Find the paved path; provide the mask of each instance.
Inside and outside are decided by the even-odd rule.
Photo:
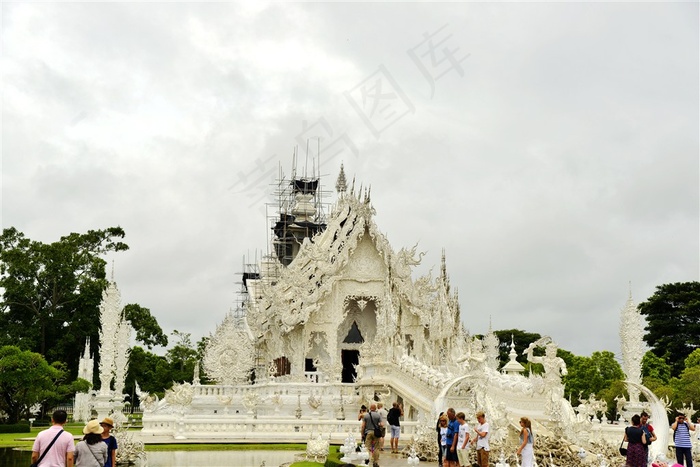
[[[378,461],[380,467],[407,467],[408,465],[407,459],[405,456],[397,454],[391,454],[390,451],[384,451],[380,453],[379,463]],[[418,467],[437,467],[438,465],[437,461],[433,462],[420,462]],[[370,467],[372,464],[370,461]]]

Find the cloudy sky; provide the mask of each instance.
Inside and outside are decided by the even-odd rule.
[[[618,351],[619,313],[631,291],[637,303],[650,296],[658,284],[699,279],[699,36],[697,3],[453,3],[437,4],[295,3],[2,3],[2,227],[14,226],[33,239],[52,243],[68,233],[119,225],[125,229],[130,251],[114,255],[115,275],[124,302],[149,307],[164,329],[190,332],[195,340],[212,331],[235,304],[244,260],[266,253],[269,240],[265,203],[273,201],[274,179],[291,171],[292,152],[299,151],[299,172],[308,158],[308,173],[319,160],[329,203],[341,161],[349,177],[370,188],[378,224],[395,248],[414,246],[427,253],[416,275],[437,270],[444,247],[452,284],[458,288],[464,321],[471,333],[514,328],[551,335],[562,347],[582,356],[598,350]]]

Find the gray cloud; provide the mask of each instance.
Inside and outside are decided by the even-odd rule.
[[[416,244],[428,253],[416,273],[435,272],[445,247],[452,284],[459,289],[464,320],[472,334],[494,329],[519,328],[549,335],[579,355],[606,348],[618,352],[617,320],[631,281],[635,299],[642,301],[664,282],[699,280],[698,5],[693,3],[491,4],[83,4],[3,4],[3,227],[15,226],[33,239],[52,241],[67,233],[119,224],[125,228],[131,251],[114,256],[116,276],[125,303],[136,302],[151,309],[165,329],[192,332],[195,339],[212,331],[235,301],[244,255],[253,258],[267,250],[269,232],[264,217],[280,170],[288,175],[295,145],[304,161],[306,138],[322,137],[322,170],[326,189],[332,190],[340,164],[365,187],[371,186],[377,222],[396,248]],[[401,92],[404,116],[387,126],[367,114],[360,85],[384,72],[384,92]],[[459,70],[432,65],[423,36],[434,34],[461,60]]]

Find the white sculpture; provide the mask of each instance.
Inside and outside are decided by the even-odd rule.
[[[77,421],[88,422],[91,418],[91,413],[92,407],[90,391],[85,393],[76,393],[73,415],[74,420]],[[92,384],[94,367],[94,360],[90,353],[90,340],[89,337],[86,341],[84,352],[79,362],[78,377],[84,379]]]
[[[622,360],[622,368],[626,376],[626,380],[635,383],[627,386],[631,403],[635,404],[639,402],[639,390],[633,385],[642,383],[641,372],[641,363],[645,352],[643,339],[644,331],[643,318],[639,312],[632,298],[631,289],[625,305],[621,312],[620,327],[619,335],[621,340]]]
[[[228,385],[243,383],[247,381],[254,366],[254,349],[251,335],[244,317],[229,313],[210,338],[206,348],[203,360],[204,370],[208,377],[219,384]]]
[[[117,422],[125,418],[121,411],[124,397],[123,393],[125,376],[127,371],[130,348],[131,324],[124,318],[120,300],[120,293],[115,282],[111,280],[103,292],[100,307],[100,347],[99,351],[100,359],[99,368],[100,388],[95,397],[94,404],[99,420],[109,415]],[[114,380],[115,390],[110,389]]]

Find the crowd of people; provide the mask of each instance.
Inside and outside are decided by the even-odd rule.
[[[479,467],[489,467],[490,444],[489,444],[490,428],[484,413],[480,411],[475,414],[477,421],[472,434],[463,412],[455,412],[454,408],[448,408],[446,412],[440,414],[436,425],[438,448],[438,460],[440,467],[465,467],[470,465],[468,459],[468,450],[470,446],[476,448],[476,461]],[[526,423],[521,434],[521,442],[524,434],[524,444],[518,450],[518,455],[522,454],[522,467],[532,467],[533,455],[528,457],[528,453],[532,454],[532,446],[533,438],[529,420],[523,417],[521,424]]]
[[[400,419],[403,415],[403,406],[395,401],[387,412],[382,403],[372,403],[367,411],[367,406],[362,405],[358,417],[361,422],[361,436],[371,456],[373,467],[378,467],[380,451],[384,451],[384,445],[388,427],[389,429],[391,454],[398,454],[398,445],[400,433]]]
[[[80,467],[116,467],[117,440],[110,433],[114,425],[112,418],[104,418],[101,422],[90,420],[83,429],[84,438],[75,445],[72,435],[63,429],[68,419],[65,410],[56,410],[52,416],[52,426],[38,434],[33,444],[31,461],[33,467],[51,466]],[[450,408],[440,414],[436,425],[439,467],[465,467],[469,465],[468,452],[469,446],[476,447],[476,462],[479,467],[489,467],[489,442],[490,428],[483,411],[475,414],[477,425],[471,431],[464,412],[455,412],[455,408]],[[361,422],[361,436],[371,455],[373,467],[379,467],[380,452],[384,450],[385,437],[389,432],[391,454],[399,454],[400,419],[403,415],[403,406],[395,401],[389,410],[385,410],[382,403],[372,403],[368,409],[363,404],[357,417]],[[626,467],[647,467],[649,460],[649,445],[658,439],[652,426],[647,412],[632,416],[631,426],[626,427],[621,446],[626,443]],[[677,463],[670,467],[693,467],[691,433],[696,426],[682,414],[678,414],[672,426]],[[520,467],[534,467],[534,437],[531,421],[523,416],[520,420],[519,444],[515,454],[520,457]],[[662,463],[656,463],[656,467],[669,467]]]
[[[74,445],[73,435],[63,429],[68,417],[65,410],[56,410],[52,416],[52,426],[38,434],[33,444],[31,461],[33,467],[57,466],[62,467],[116,467],[116,452],[118,447],[116,438],[110,434],[115,422],[110,418],[105,418],[101,421],[95,420],[89,421],[83,429],[84,438]]]

